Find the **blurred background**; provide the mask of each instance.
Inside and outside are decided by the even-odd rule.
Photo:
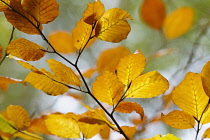
[[[138,49],[144,54],[147,59],[146,69],[145,69],[144,73],[155,70],[159,71],[164,76],[169,80],[171,88],[178,85],[180,81],[184,78],[185,74],[190,71],[199,73],[206,62],[210,60],[210,36],[209,28],[210,18],[210,1],[198,0],[163,0],[166,12],[166,17],[172,12],[179,8],[184,6],[191,7],[194,11],[193,22],[185,33],[175,38],[171,39],[165,36],[163,28],[155,29],[146,23],[142,18],[141,11],[144,0],[100,0],[105,6],[105,10],[112,8],[120,8],[130,13],[133,19],[128,21],[131,26],[131,31],[126,39],[119,43],[111,43],[99,40],[95,41],[91,47],[85,50],[79,62],[79,66],[82,71],[95,67],[97,59],[101,52],[109,48],[113,48],[122,45],[129,49],[132,53]],[[50,96],[37,89],[34,88],[28,84],[25,86],[21,84],[11,84],[5,93],[0,90],[0,110],[5,110],[8,105],[19,105],[23,107],[28,111],[32,118],[46,113],[57,112],[65,113],[69,112],[82,113],[87,110],[75,99],[71,96],[66,95],[58,96]],[[71,33],[72,30],[80,19],[87,6],[87,4],[95,0],[57,0],[60,6],[59,8],[60,14],[52,23],[45,25],[43,31],[46,36],[58,30],[64,30]],[[153,123],[145,124],[145,129],[143,132],[141,125],[138,126],[139,132],[135,135],[135,139],[148,138],[152,137],[158,134],[164,135],[168,133],[171,133],[184,140],[193,139],[195,138],[195,132],[193,129],[185,130],[180,130],[172,128],[159,121],[154,121]],[[145,113],[149,120],[153,120],[156,117],[160,116],[161,112],[165,114],[172,110],[177,109],[175,105],[171,104],[166,107],[163,103],[164,94],[157,97],[150,99],[125,99],[130,101],[139,103],[144,109]],[[0,76],[10,77],[20,79],[24,79],[29,71],[20,66],[15,60],[8,58],[7,57],[0,67]],[[12,26],[7,21],[3,13],[0,13],[0,45],[3,47],[4,51],[8,44],[12,30]],[[27,35],[15,29],[14,39],[21,38],[26,38],[46,48],[47,48],[47,44],[43,41],[41,37],[36,35]],[[43,58],[36,62],[30,62],[37,67],[49,69],[45,60],[52,59],[63,60],[52,54],[48,54]],[[116,115],[119,119],[121,125],[132,125],[129,120],[137,114],[125,116],[127,115],[117,114]],[[92,107],[96,106],[93,100],[89,97],[78,92],[84,102]],[[117,133],[112,133],[109,140],[118,140],[123,137]],[[70,60],[75,61],[77,54],[62,54]],[[88,79],[88,83],[93,83],[97,74],[95,74],[92,78]],[[48,137],[45,139],[60,139],[62,138]],[[100,139],[99,135],[92,138],[93,139]],[[165,95],[169,94],[170,90],[165,94]],[[185,20],[183,20],[183,24],[185,24]],[[74,93],[76,91],[69,91]]]

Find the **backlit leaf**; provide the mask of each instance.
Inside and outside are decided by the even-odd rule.
[[[51,70],[55,75],[56,76],[60,79],[68,84],[77,86],[81,86],[82,83],[79,78],[73,71],[70,67],[68,67],[60,62],[57,61],[53,59],[48,59],[47,62],[48,63]]]
[[[202,119],[200,121],[201,124],[205,124],[210,123],[210,106],[208,103],[208,106],[203,114]]]
[[[133,54],[132,54],[121,59],[119,64],[118,67],[117,72],[117,76],[122,83],[126,85],[130,84],[130,82],[136,78],[141,74],[144,69],[146,64],[146,60],[144,56],[141,52],[138,51],[137,53]]]
[[[43,140],[43,138],[35,134],[25,131],[23,131],[15,133],[13,137],[19,137],[25,140]]]
[[[20,130],[22,130],[28,127],[29,126],[31,121],[29,116],[26,110],[20,106],[16,105],[11,105],[7,107],[6,111],[8,119]]]
[[[125,47],[121,46],[118,47],[109,49],[108,49],[102,52],[99,57],[97,61],[97,68],[98,72],[102,75],[105,71],[109,71],[114,73],[117,68],[118,65],[120,61],[120,59],[130,54],[129,49]]]
[[[7,120],[0,114],[0,130],[1,130],[6,133],[14,134],[17,130],[14,129],[14,124],[11,124],[13,123]]]
[[[52,115],[48,115],[48,116],[45,122],[46,122],[46,125],[49,131],[53,134],[63,138],[80,138],[80,131],[79,126],[76,120],[73,119],[67,115],[61,114],[50,114]]]
[[[91,78],[91,77],[96,71],[96,69],[95,68],[91,68],[83,72],[83,76],[87,78]]]
[[[52,33],[49,36],[49,40],[50,42],[57,52],[64,53],[71,53],[76,52],[76,49],[73,44],[73,39],[71,35],[69,35],[71,34],[65,31],[57,31]]]
[[[6,17],[8,21],[9,22],[19,30],[25,33],[30,34],[40,34],[40,32],[36,29],[42,30],[42,25],[36,21],[36,19],[26,11],[23,8],[20,0],[10,0],[10,6],[14,9],[7,8],[4,12]],[[15,12],[16,11],[18,12]],[[19,13],[21,14],[18,14]],[[22,15],[24,16],[21,16]]]
[[[166,14],[165,6],[163,2],[161,1],[163,0],[144,0],[143,4],[140,10],[140,13],[141,17],[144,21],[145,22],[152,28],[154,29],[158,29],[158,30],[162,28],[163,22],[165,18]]]
[[[210,61],[208,61],[204,66],[201,73],[201,77],[204,90],[208,97],[210,98],[210,81],[209,83],[210,77],[210,72],[209,74],[210,68]]]
[[[129,139],[133,139],[132,138],[134,135],[136,131],[136,126],[131,127],[129,126],[121,126],[122,129],[126,135]]]
[[[17,60],[18,63],[25,68],[30,70],[34,72],[41,73],[37,68],[32,65],[28,63],[23,61]]]
[[[127,19],[132,19],[131,15],[125,11],[121,9],[117,8],[113,8],[108,10],[107,10],[102,16],[99,20],[96,26],[95,34],[99,39],[110,42],[116,43],[122,41],[122,40],[127,38],[128,34],[129,33],[131,29],[129,23],[128,25]]]
[[[103,131],[102,129],[99,133],[102,139],[107,140],[105,139],[109,139],[110,133],[110,128],[107,124],[105,127],[104,125]]]
[[[97,99],[104,103],[106,103],[112,106],[117,103],[118,103],[123,94],[124,86],[118,79],[116,75],[108,71],[101,76],[97,77],[96,81],[92,84],[92,88],[93,94]]]
[[[15,56],[22,59],[26,61],[36,61],[40,59],[44,56],[46,52],[45,52],[40,49],[45,49],[41,46],[37,45],[37,44],[30,41],[26,39],[22,38],[14,40],[8,45],[8,46],[6,50],[6,52],[13,56]]]
[[[210,128],[206,129],[202,137],[203,138],[210,138]]]
[[[164,136],[162,136],[159,134],[155,136],[155,137],[147,139],[140,139],[143,140],[180,140],[182,139],[178,138],[172,134],[168,134]]]
[[[144,115],[144,111],[142,107],[138,104],[135,102],[120,102],[120,103],[115,110],[116,111],[123,113],[132,113],[134,111],[140,115],[141,119],[143,119]]]
[[[160,73],[156,71],[152,71],[138,77],[134,80],[132,81],[131,85],[126,94],[126,97],[131,98],[150,98],[155,97],[161,94],[162,94],[168,89],[169,85],[169,84],[165,77],[163,77]]]
[[[176,38],[179,37],[184,34],[189,30],[193,23],[194,15],[194,10],[190,7],[182,7],[177,9],[167,16],[164,22],[164,32],[166,37],[170,39]]]
[[[98,0],[92,3],[88,3],[88,6],[83,15],[83,18],[85,22],[91,25],[92,25],[103,15],[104,11],[104,5],[99,1],[101,0]]]
[[[23,83],[22,80],[12,78],[4,77],[0,76],[0,89],[4,92],[6,92],[7,89],[10,84],[19,83]]]
[[[78,22],[77,22],[76,26],[72,31],[73,41],[74,47],[78,48],[76,49],[80,49],[84,48],[87,42],[91,36],[92,28],[92,26],[86,23],[85,23],[83,19],[82,19]]]
[[[162,114],[161,116],[161,120],[168,125],[175,128],[180,129],[185,129],[194,128],[195,124],[195,118],[194,120],[193,116],[191,116],[184,112],[184,111],[175,110],[166,115]]]
[[[24,0],[22,4],[23,5],[23,9],[26,11],[36,19],[39,23],[40,24],[46,24],[54,20],[59,14],[59,13],[58,9],[59,5],[56,1],[57,0]]]
[[[203,87],[201,79],[201,75],[196,73],[188,72],[190,73],[187,73],[184,79],[172,92],[172,99],[175,104],[181,109],[185,112],[192,116],[196,117],[199,120],[202,113],[208,102],[208,97],[205,93]]]
[[[52,74],[49,76],[43,74],[39,74],[34,72],[30,72],[27,76],[24,81],[27,82],[29,82],[33,87],[41,90],[46,93],[50,95],[55,96],[63,94],[68,91],[68,87],[64,86],[66,85],[60,84],[62,83],[57,77],[52,75]],[[59,81],[61,83],[58,83]],[[58,82],[56,82],[57,80]]]
[[[10,0],[4,0],[4,2],[0,1],[0,12],[1,12],[7,9],[8,7],[5,3],[7,3],[8,5],[10,5]],[[4,3],[5,2],[5,3]]]

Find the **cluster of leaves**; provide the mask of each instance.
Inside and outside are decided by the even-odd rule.
[[[46,94],[53,96],[63,95],[70,90],[75,90],[88,95],[99,105],[94,109],[78,100],[88,110],[82,114],[78,114],[71,112],[64,114],[58,112],[38,117],[31,120],[25,109],[17,105],[8,106],[6,110],[0,114],[0,130],[1,138],[6,139],[18,137],[35,140],[43,138],[35,134],[36,132],[49,135],[55,135],[64,138],[84,138],[89,139],[98,134],[104,139],[108,139],[111,129],[123,135],[126,140],[133,139],[135,133],[144,131],[136,129],[138,125],[142,125],[147,121],[144,113],[144,109],[138,104],[134,102],[125,101],[126,98],[152,98],[162,94],[169,88],[169,81],[157,71],[143,73],[146,63],[146,59],[142,53],[138,50],[134,53],[130,53],[127,48],[121,46],[103,51],[98,58],[96,68],[87,70],[83,74],[78,66],[79,60],[84,50],[89,47],[94,42],[96,38],[105,41],[116,43],[126,39],[131,29],[127,20],[132,18],[128,12],[118,8],[113,8],[106,11],[103,4],[99,0],[89,4],[81,19],[72,31],[72,37],[68,32],[62,31],[58,31],[48,36],[48,38],[42,33],[43,25],[53,21],[59,14],[58,10],[59,4],[54,0],[0,0],[0,11],[4,12],[6,19],[17,29],[27,34],[39,34],[47,44],[47,48],[41,46],[24,38],[13,40],[9,43],[6,49],[6,53],[2,60],[7,56],[16,60],[21,66],[32,71],[22,80],[0,76],[0,88],[5,92],[9,84],[16,83],[30,83],[34,88],[42,90]],[[172,127],[180,129],[187,129],[195,127],[195,122],[197,122],[196,135],[196,140],[200,131],[202,125],[210,122],[210,117],[209,101],[210,95],[209,82],[210,76],[208,72],[210,67],[210,61],[204,67],[200,75],[192,72],[188,73],[185,78],[172,92],[171,99],[183,111],[175,110],[168,114],[161,116],[161,120]],[[193,9],[188,7],[182,7],[176,10],[166,17],[165,6],[161,0],[145,0],[140,11],[142,19],[151,27],[158,30],[163,29],[164,33],[167,38],[172,39],[180,36],[187,32],[191,26],[193,21]],[[114,115],[116,112],[123,113],[130,113],[134,111],[139,115],[138,123],[133,121],[134,126],[121,126]],[[54,59],[48,59],[47,62],[51,72],[41,68],[37,68],[27,61],[37,61],[44,57],[47,53],[54,53],[69,64],[68,66]],[[145,140],[163,140],[165,139],[178,140],[180,139],[171,134],[164,136],[158,135],[150,139],[142,139]],[[66,58],[62,53],[73,53],[77,52],[77,57],[74,62]],[[98,73],[99,75],[89,88],[86,79],[92,77],[93,73]],[[209,138],[209,129],[208,128],[202,138]],[[174,22],[174,16],[178,20],[171,27],[171,22]],[[187,16],[188,18],[183,26],[182,20]],[[2,56],[2,51],[0,53],[0,59]]]

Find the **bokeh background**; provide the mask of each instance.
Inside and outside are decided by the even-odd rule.
[[[190,71],[199,73],[204,65],[210,58],[210,34],[209,30],[210,16],[210,1],[206,0],[163,0],[166,8],[167,15],[176,9],[183,6],[193,7],[195,14],[193,24],[189,31],[180,37],[173,39],[167,39],[164,35],[162,30],[154,30],[143,21],[140,15],[140,11],[143,1],[144,0],[100,0],[105,6],[105,10],[112,8],[120,8],[130,13],[133,19],[128,21],[131,26],[131,31],[126,40],[119,43],[111,43],[99,40],[98,40],[88,49],[83,53],[79,65],[80,69],[83,71],[89,68],[95,67],[97,58],[103,50],[122,45],[126,47],[133,53],[137,48],[144,54],[147,59],[147,62],[145,72],[157,70],[169,80],[171,88],[177,85],[184,77],[186,73]],[[65,95],[55,97],[47,95],[41,91],[32,87],[28,84],[25,86],[21,84],[11,84],[5,94],[0,89],[0,110],[5,110],[8,105],[19,105],[23,107],[28,111],[32,118],[46,113],[55,112],[67,113],[68,112],[82,113],[86,111],[82,105],[73,98]],[[64,30],[70,33],[80,19],[87,6],[87,3],[93,2],[93,0],[56,0],[60,5],[59,9],[60,15],[51,23],[44,26],[44,33],[47,37],[51,33],[58,30]],[[157,134],[163,134],[172,133],[183,140],[194,139],[195,137],[195,132],[193,129],[189,130],[180,130],[172,128],[159,121],[155,121],[154,123],[147,124],[144,132],[136,134],[135,139],[154,137]],[[172,110],[177,109],[175,105],[171,104],[170,107],[164,108],[163,105],[163,95],[150,99],[129,99],[129,101],[137,102],[144,108],[146,116],[151,120],[162,113],[167,113]],[[23,80],[29,71],[21,67],[15,60],[8,58],[7,57],[0,67],[0,76],[12,77]],[[8,23],[3,13],[0,13],[0,44],[5,49],[8,43],[12,29],[11,23]],[[21,38],[26,38],[46,48],[47,44],[43,41],[41,37],[36,35],[28,35],[16,30],[15,29],[14,39]],[[46,60],[50,58],[61,60],[53,54],[48,54],[43,58],[36,62],[30,63],[39,68],[43,67],[47,69]],[[126,123],[130,118],[125,115],[120,114],[116,114],[122,125],[126,124],[130,125],[130,123]],[[93,107],[96,105],[92,99],[83,94],[84,102]],[[120,134],[114,133],[110,136],[110,140],[117,140],[122,138]],[[69,60],[74,60],[76,56],[75,54],[64,54]],[[87,82],[92,83],[97,75],[96,75]],[[46,139],[60,139],[62,138],[46,137]],[[101,139],[97,136],[91,139]],[[189,62],[190,56],[193,59]],[[140,125],[138,129],[142,129]],[[171,93],[169,91],[165,94]]]

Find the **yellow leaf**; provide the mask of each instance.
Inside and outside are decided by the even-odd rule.
[[[53,59],[49,59],[48,61],[47,59],[47,63],[48,63],[51,70],[55,75],[56,76],[64,82],[66,82],[68,84],[77,86],[81,86],[82,83],[79,78],[73,71],[70,67],[68,67],[60,62],[57,61]]]
[[[26,39],[22,38],[14,40],[8,45],[8,46],[6,50],[6,52],[10,54],[11,55],[15,56],[22,59],[26,61],[36,61],[40,59],[44,56],[46,52],[42,51],[43,47],[38,45],[37,44],[30,41]]]
[[[116,75],[108,71],[107,71],[101,76],[97,77],[96,81],[92,84],[92,91],[94,96],[99,100],[104,103],[106,103],[112,106],[119,102],[119,101],[123,94],[124,86],[118,79]]]
[[[80,138],[80,131],[79,126],[76,120],[72,119],[69,115],[59,114],[50,114],[52,115],[48,115],[48,116],[45,122],[46,122],[46,125],[49,131],[53,134],[63,138]]]
[[[35,134],[30,133],[30,132],[25,131],[21,131],[16,133],[12,136],[14,137],[18,137],[22,138],[26,140],[43,140],[43,138]]]
[[[157,30],[161,29],[166,15],[166,12],[164,2],[163,4],[162,0],[144,0],[143,4],[140,10],[140,14],[142,19],[152,28],[155,29],[159,29]]]
[[[75,46],[78,50],[84,48],[87,42],[91,36],[92,28],[92,26],[86,23],[85,23],[83,19],[82,19],[78,22],[77,22],[76,26],[72,31],[73,40],[74,48]]]
[[[207,129],[206,129],[202,137],[203,139],[206,138],[210,138],[210,128],[209,128]]]
[[[102,129],[99,133],[102,139],[105,140],[107,139],[108,140],[110,135],[110,128],[107,124],[105,127],[104,125],[103,131]]]
[[[129,23],[128,25],[127,19],[132,19],[131,15],[125,11],[121,9],[117,8],[113,8],[108,10],[107,10],[98,21],[97,25],[96,26],[95,34],[99,39],[110,42],[117,43],[127,38],[128,34],[129,33],[131,29]]]
[[[37,68],[30,64],[26,62],[19,60],[16,61],[22,66],[27,69],[29,69],[34,72],[40,73],[42,72],[39,72],[39,70]]]
[[[142,72],[144,69],[146,64],[146,60],[144,56],[141,52],[137,51],[137,53],[129,55],[121,59],[119,64],[118,67],[117,72],[117,76],[122,83],[126,85],[129,85],[131,81],[138,77]]]
[[[29,126],[31,121],[29,116],[26,110],[20,106],[16,105],[11,105],[7,107],[6,111],[8,119],[12,122],[13,122],[16,127],[20,130],[22,130],[28,127]]]
[[[97,22],[104,13],[104,5],[99,1],[101,0],[98,0],[92,3],[88,3],[88,6],[83,15],[83,18],[85,22],[91,25],[92,25]]]
[[[91,68],[83,72],[83,76],[87,78],[91,78],[91,77],[96,71],[96,69],[95,68]]]
[[[6,92],[7,88],[8,88],[9,84],[19,83],[23,83],[23,81],[18,79],[11,78],[5,77],[1,77],[0,75],[0,90],[1,88],[3,92]]]
[[[201,73],[201,77],[204,90],[208,97],[210,98],[210,82],[209,84],[210,76],[210,72],[209,74],[210,68],[210,61],[208,61],[204,66]]]
[[[0,12],[1,12],[5,10],[9,7],[6,4],[10,5],[10,0],[4,0],[4,2],[0,1]],[[4,2],[6,2],[4,3]],[[6,3],[6,4],[5,4]]]
[[[6,133],[14,134],[17,130],[15,128],[13,123],[6,119],[0,114],[0,130],[1,130]]]
[[[129,139],[133,139],[132,138],[134,135],[136,131],[136,126],[131,127],[129,126],[121,126],[122,129],[126,135]]]
[[[0,59],[1,59],[3,54],[1,53],[3,53],[3,49],[1,45],[0,47]]]
[[[99,57],[97,61],[97,68],[98,72],[102,75],[105,71],[109,71],[114,73],[117,68],[117,66],[119,63],[121,58],[122,58],[130,54],[129,49],[125,47],[121,46],[118,47],[109,49],[108,49],[102,52]]]
[[[208,106],[203,114],[202,119],[201,117],[200,123],[204,125],[205,124],[210,123],[210,106],[208,103]]]
[[[159,134],[155,136],[155,137],[147,139],[140,139],[143,140],[180,140],[182,139],[178,138],[172,134],[168,134],[164,136],[162,136]]]
[[[203,89],[202,83],[201,80],[201,75],[196,73],[188,72],[190,73],[187,73],[184,79],[172,92],[172,99],[175,104],[181,109],[185,112],[192,116],[193,116],[199,120],[203,111],[207,104],[209,99],[208,98]]]
[[[71,35],[69,35],[71,34],[65,31],[57,31],[52,33],[49,36],[49,40],[50,42],[57,52],[64,53],[71,53],[76,52],[76,49],[73,44],[73,39]]]
[[[47,76],[51,73],[47,73],[47,75],[45,71],[45,75],[43,74],[39,74],[34,72],[30,72],[27,76],[24,81],[27,82],[29,82],[33,87],[41,90],[46,93],[50,95],[55,96],[63,94],[68,91],[68,87],[67,87],[64,85],[62,83],[57,77],[51,74],[50,76]]]
[[[116,111],[123,113],[132,113],[134,111],[140,115],[141,119],[143,119],[144,115],[144,111],[142,107],[138,104],[135,102],[120,102],[120,103],[115,110]]]
[[[23,9],[26,11],[36,19],[39,23],[40,24],[46,24],[53,21],[59,14],[59,13],[58,9],[59,5],[56,1],[57,0],[24,0],[22,4],[23,5]]]
[[[194,118],[183,111],[177,110],[175,110],[166,115],[162,114],[161,115],[161,120],[168,125],[174,128],[181,129],[185,129],[194,128],[195,124],[195,120]]]
[[[184,34],[189,30],[193,23],[194,17],[194,10],[190,7],[182,7],[177,9],[167,16],[164,22],[164,32],[166,37],[170,39],[176,38],[179,37]]]
[[[169,85],[169,84],[165,77],[163,77],[160,73],[156,71],[152,71],[138,77],[134,80],[132,81],[131,85],[126,94],[126,97],[131,98],[150,98],[155,97],[161,94],[162,94],[168,89]]]
[[[25,33],[30,34],[40,34],[40,32],[36,29],[42,30],[42,25],[36,21],[36,19],[26,11],[23,8],[20,0],[10,0],[10,7],[12,7],[12,10],[11,8],[7,8],[4,12],[6,17],[8,21],[9,22],[19,30]],[[15,12],[16,11],[18,12]]]

